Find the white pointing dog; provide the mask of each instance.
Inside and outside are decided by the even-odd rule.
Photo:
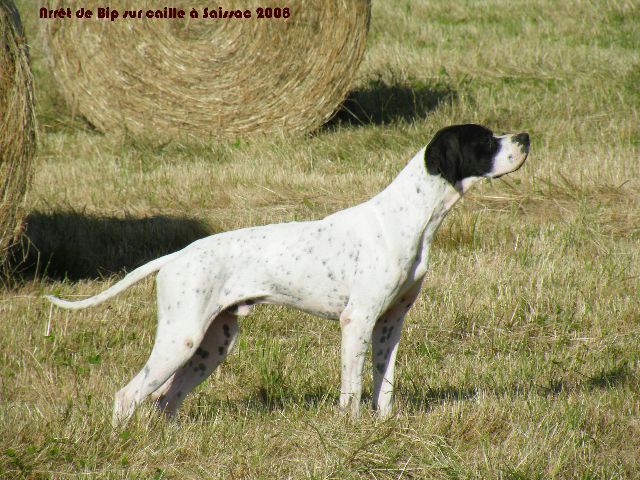
[[[495,136],[489,129],[478,125],[468,124],[447,127],[439,131],[425,148],[421,149],[388,187],[368,201],[317,221],[282,223],[221,233],[196,241],[182,250],[154,260],[136,269],[101,294],[74,303],[49,296],[49,300],[60,307],[78,309],[100,304],[156,271],[158,322],[155,344],[144,368],[116,394],[113,416],[114,425],[129,418],[137,404],[153,393],[159,408],[171,416],[191,390],[210,375],[229,353],[238,335],[237,315],[248,315],[252,304],[263,303],[286,305],[331,319],[339,319],[342,333],[340,406],[357,416],[359,412],[365,354],[371,343],[374,384],[373,403],[383,417],[391,411],[394,379],[394,367],[404,316],[418,295],[426,271],[430,245],[439,226],[449,210],[475,182],[484,177],[494,178],[517,170],[525,161],[529,148],[529,134]]]

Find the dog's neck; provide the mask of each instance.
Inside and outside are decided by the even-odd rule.
[[[416,255],[417,260],[414,273],[416,278],[421,277],[426,270],[426,260],[432,239],[446,215],[473,182],[453,186],[440,175],[432,175],[427,172],[425,161],[425,148],[423,148],[413,158],[388,187],[370,200],[370,204],[384,217],[385,224],[390,226],[406,253]]]
[[[432,175],[428,173],[425,163],[425,147],[415,155],[393,181],[381,192],[369,201],[385,216],[394,215],[394,224],[400,223],[415,226],[416,233],[424,231],[428,224],[435,222],[439,224],[446,214],[461,197],[466,189],[467,185],[459,185],[453,186],[440,175]]]

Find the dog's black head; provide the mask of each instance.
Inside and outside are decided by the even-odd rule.
[[[472,177],[488,177],[495,178],[516,170],[525,162],[529,149],[529,137],[527,133],[522,133],[515,135],[505,135],[496,137],[491,130],[480,125],[470,124],[450,126],[438,131],[427,147],[425,153],[425,161],[428,172],[433,175],[440,175],[454,186],[460,185],[463,180]]]

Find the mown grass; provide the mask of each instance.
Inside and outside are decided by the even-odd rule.
[[[315,134],[301,138],[243,138],[223,144],[205,139],[185,139],[156,144],[143,138],[109,139],[97,133],[60,104],[38,43],[33,46],[42,135],[24,252],[27,260],[0,295],[0,478],[637,478],[640,474],[640,184],[640,50],[640,8],[632,1],[375,2],[367,52],[355,89],[339,118]],[[113,431],[109,423],[113,394],[145,363],[155,332],[154,286],[150,279],[101,307],[78,312],[53,310],[40,294],[90,295],[104,288],[126,270],[208,233],[255,224],[315,218],[366,199],[386,185],[412,155],[442,126],[460,122],[485,123],[497,131],[529,131],[533,138],[531,158],[518,174],[481,185],[458,205],[438,234],[423,294],[410,313],[399,353],[395,416],[382,422],[368,412],[356,423],[338,413],[339,326],[283,307],[262,307],[243,321],[238,347],[224,368],[187,400],[177,424],[164,422],[146,405],[123,431]],[[38,24],[31,3],[19,3],[31,38]],[[364,403],[370,404],[371,380],[366,376]]]

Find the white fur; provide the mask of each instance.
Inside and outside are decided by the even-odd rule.
[[[497,137],[501,144],[500,150],[494,160],[494,166],[492,171],[489,176],[491,177],[503,175],[518,169],[525,160],[526,156],[522,151],[519,144],[513,140],[514,136],[512,135],[506,135]]]

